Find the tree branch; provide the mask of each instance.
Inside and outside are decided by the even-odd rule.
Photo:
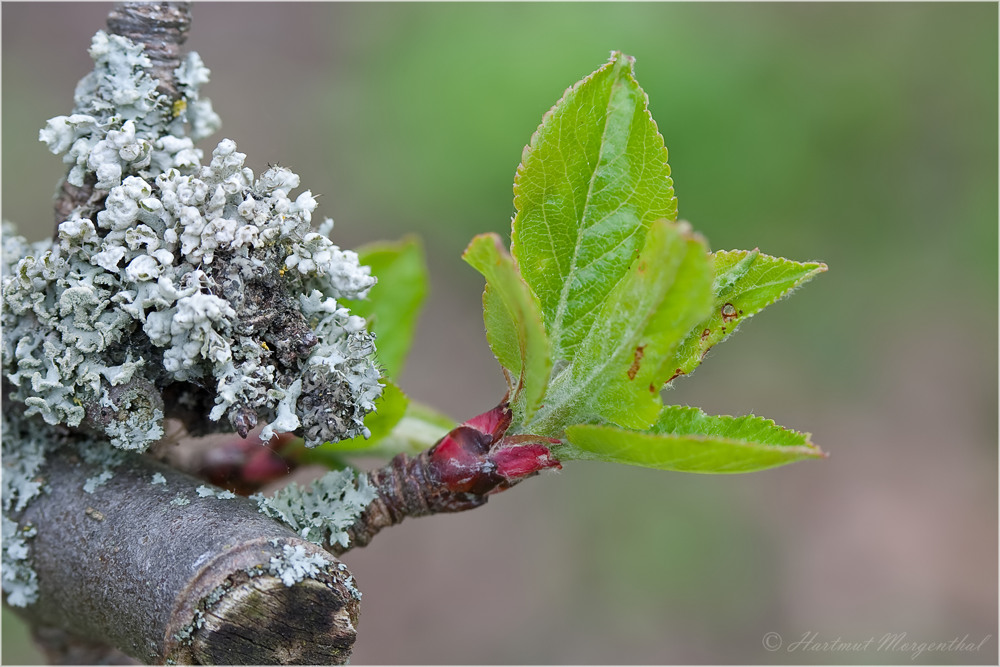
[[[246,664],[345,663],[356,637],[359,603],[352,577],[343,565],[320,548],[302,540],[286,527],[261,515],[253,503],[244,498],[199,497],[199,481],[146,457],[133,455],[113,470],[112,478],[89,494],[83,489],[88,480],[99,476],[103,469],[62,451],[42,470],[50,492],[32,501],[19,520],[38,529],[32,545],[39,584],[39,600],[21,611],[33,624],[58,627],[89,642],[104,641],[143,661],[206,664]],[[166,483],[153,484],[157,472]]]
[[[513,416],[506,398],[497,407],[467,421],[449,432],[431,447],[412,458],[403,453],[397,455],[385,466],[367,473],[367,483],[375,490],[376,496],[347,531],[350,541],[345,549],[334,545],[331,550],[339,554],[354,546],[364,546],[382,529],[399,523],[407,517],[419,517],[437,513],[465,511],[485,504],[491,495],[504,491],[546,469],[561,468],[560,463],[552,455],[547,446],[551,441],[531,435],[506,435]]]

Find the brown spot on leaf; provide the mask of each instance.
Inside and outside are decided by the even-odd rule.
[[[635,350],[633,362],[627,373],[630,380],[634,380],[639,370],[641,361],[644,355],[644,346],[638,346]]]
[[[711,329],[705,328],[707,329],[704,329],[701,335],[701,340],[703,341],[707,339],[711,333]]]
[[[684,371],[680,368],[676,368],[678,369],[675,369],[674,374],[667,380],[667,384],[668,383],[672,381],[676,378],[682,375],[685,375]]]
[[[728,302],[722,307],[721,312],[722,318],[724,322],[729,322],[736,318],[739,314],[737,310],[733,304]]]
[[[649,391],[652,393],[656,393],[657,390],[655,384],[651,383],[649,386]]]

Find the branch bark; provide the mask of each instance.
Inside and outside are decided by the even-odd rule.
[[[255,504],[244,498],[198,497],[199,481],[146,457],[133,455],[113,470],[113,478],[89,494],[84,489],[85,482],[103,470],[62,452],[52,458],[43,473],[50,492],[32,501],[19,520],[39,529],[32,546],[40,590],[38,601],[21,611],[29,621],[43,627],[57,627],[88,642],[106,642],[143,661],[200,664],[342,664],[349,658],[355,637],[360,603],[351,576],[341,563],[320,548],[297,537],[290,529],[260,514]],[[287,561],[286,545],[325,563],[313,576],[287,587],[276,575],[272,564]],[[152,484],[155,473],[162,474],[166,484]]]
[[[376,534],[383,529],[401,523],[405,518],[427,516],[438,513],[463,511],[481,506],[487,502],[488,495],[451,491],[435,477],[432,469],[429,449],[414,457],[399,454],[383,467],[367,472],[368,481],[378,494],[347,531],[350,539],[348,547],[332,546],[330,550],[338,556],[352,548],[366,546]]]
[[[453,429],[428,449],[411,458],[404,453],[398,454],[385,466],[367,473],[368,483],[376,492],[376,496],[347,531],[350,538],[349,546],[364,546],[382,529],[400,522],[407,517],[418,517],[437,513],[465,511],[485,504],[491,495],[504,491],[545,469],[562,467],[546,446],[551,440],[530,435],[505,435],[512,419],[512,414],[506,397],[497,407],[469,420]],[[332,548],[338,555],[347,549]]]

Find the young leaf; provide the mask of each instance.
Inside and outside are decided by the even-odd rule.
[[[807,458],[821,458],[826,455],[809,441],[810,435],[777,426],[773,421],[751,415],[737,418],[726,416],[708,416],[699,409],[683,406],[668,406],[648,432],[631,431],[611,426],[593,425],[574,425],[565,430],[571,445],[559,449],[558,454],[562,459],[585,458],[683,472],[710,473],[743,473],[775,467]]]
[[[506,251],[499,236],[495,234],[483,234],[473,238],[462,258],[486,278],[487,284],[483,299],[488,341],[499,361],[519,379],[514,399],[515,408],[523,409],[523,420],[530,419],[540,404],[547,388],[552,364],[549,345],[536,298],[522,279],[512,258]]]
[[[670,377],[689,374],[698,366],[709,349],[730,336],[738,325],[818,274],[827,270],[826,265],[818,262],[802,263],[762,254],[756,249],[750,251],[722,251],[711,254],[711,262],[716,277],[713,286],[715,304],[711,314],[693,328],[667,365]]]
[[[409,236],[395,243],[373,243],[357,249],[361,264],[370,266],[373,274],[378,278],[378,282],[370,291],[367,299],[349,302],[352,313],[368,319],[370,331],[375,332],[379,363],[390,377],[399,377],[409,350],[420,308],[427,292],[427,271],[420,242],[415,236]]]
[[[608,63],[571,88],[545,116],[523,154],[514,182],[516,215],[512,225],[512,251],[526,283],[538,297],[555,359],[571,359],[575,348],[590,329],[603,301],[622,277],[643,243],[648,226],[656,219],[676,220],[676,205],[664,143],[648,111],[648,99],[633,76],[634,59],[615,51]]]
[[[591,420],[598,418],[629,428],[646,428],[654,422],[661,407],[659,392],[666,380],[664,365],[690,327],[708,314],[712,301],[712,280],[705,246],[699,238],[683,230],[675,223],[659,220],[650,226],[643,249],[626,275],[611,291],[594,318],[590,329],[579,345],[573,361],[555,380],[536,422],[530,427],[534,433],[559,437],[559,425]]]

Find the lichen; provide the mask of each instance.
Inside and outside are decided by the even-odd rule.
[[[104,484],[113,477],[113,472],[106,470],[96,476],[86,479],[83,489],[87,494],[93,494],[96,490],[98,488]]]
[[[210,72],[194,52],[173,72],[179,99],[166,97],[140,44],[98,31],[89,50],[95,67],[76,87],[72,114],[50,119],[38,136],[68,167],[55,237],[31,244],[3,222],[0,314],[4,399],[19,407],[3,412],[3,589],[10,605],[28,605],[37,598],[37,578],[30,564],[30,540],[35,528],[18,524],[18,515],[45,486],[37,472],[68,427],[75,431],[78,456],[101,470],[83,484],[89,494],[107,481],[128,451],[143,452],[164,435],[164,418],[175,415],[195,433],[231,427],[244,436],[262,420],[264,441],[280,432],[299,431],[309,446],[369,434],[363,421],[381,392],[373,337],[341,301],[364,298],[376,281],[354,253],[331,242],[332,220],[311,227],[317,200],[309,190],[293,195],[301,180],[289,169],[275,165],[256,177],[231,139],[219,141],[207,163],[194,143],[218,130],[220,120],[200,91]],[[288,491],[269,513],[292,516],[304,534],[344,542],[343,529],[374,495],[366,486],[355,487],[352,477],[339,486],[322,485],[312,501],[299,491]],[[179,493],[170,505],[185,506],[191,500]],[[166,483],[158,473],[151,483]]]
[[[38,597],[37,576],[31,565],[29,539],[36,534],[36,529],[29,525],[20,525],[15,516],[24,510],[30,501],[45,490],[45,481],[40,475],[47,452],[55,446],[55,440],[47,427],[36,429],[31,427],[24,418],[15,411],[2,410],[2,470],[2,588],[9,605],[22,607],[33,603]]]
[[[328,564],[327,560],[318,554],[307,554],[305,548],[300,544],[295,546],[284,544],[281,555],[272,557],[269,562],[268,573],[281,579],[285,586],[289,587],[307,578],[314,578],[320,574]]]
[[[3,543],[2,566],[2,587],[6,597],[6,602],[14,607],[24,607],[35,602],[38,596],[38,588],[37,575],[30,564],[30,549],[26,541],[38,532],[33,526],[21,527],[5,514],[2,518],[2,539]]]
[[[348,530],[365,509],[377,497],[366,476],[356,477],[352,470],[330,471],[305,488],[294,482],[277,491],[271,498],[256,493],[251,499],[256,500],[262,513],[286,523],[303,538],[322,546],[326,544],[347,547],[349,543]]]
[[[194,142],[218,128],[218,118],[198,92],[209,72],[194,53],[174,72],[181,99],[173,100],[160,93],[143,48],[122,37],[98,32],[89,50],[96,68],[77,85],[73,114],[51,119],[38,136],[71,167],[66,180],[76,187],[92,186],[95,194],[59,223],[54,240],[31,244],[5,226],[3,262],[3,369],[13,389],[10,397],[24,404],[26,416],[98,432],[118,448],[142,452],[163,436],[163,419],[173,405],[200,398],[197,411],[215,423],[224,418],[243,435],[265,418],[264,441],[281,432],[300,430],[308,446],[368,434],[363,421],[382,389],[374,359],[374,336],[338,300],[363,298],[375,281],[354,252],[339,249],[328,237],[333,224],[328,219],[317,232],[310,226],[317,202],[310,190],[292,196],[301,179],[289,169],[275,165],[256,178],[232,140],[222,139],[205,165]]]
[[[199,497],[213,497],[219,499],[233,499],[237,496],[231,491],[214,488],[205,485],[201,485],[195,490]]]
[[[349,592],[356,600],[360,601],[362,597],[362,592],[357,587],[353,575],[348,570],[345,564],[341,563],[338,563],[336,568],[346,575],[346,578],[342,580],[343,585],[347,588]]]

